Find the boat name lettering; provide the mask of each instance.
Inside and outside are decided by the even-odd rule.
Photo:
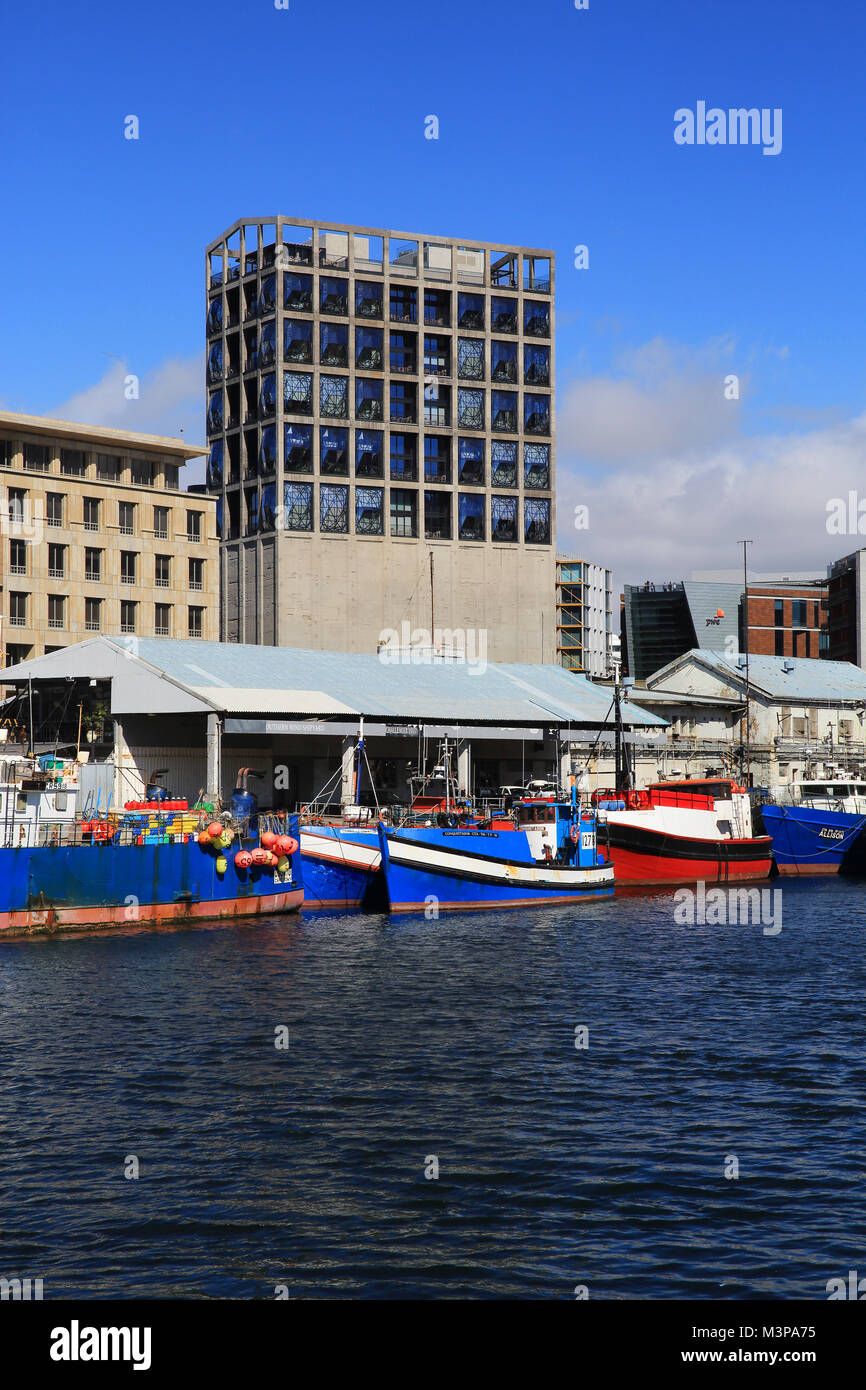
[[[457,830],[445,830],[442,832],[443,836],[471,836],[483,838],[498,838],[498,832],[496,832],[459,829]]]
[[[819,838],[825,838],[835,840],[843,840],[845,836],[844,830],[825,827],[819,831]]]

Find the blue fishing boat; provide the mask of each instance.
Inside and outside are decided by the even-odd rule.
[[[522,800],[516,807],[516,827],[481,824],[448,828],[439,826],[390,829],[380,824],[379,839],[390,912],[422,912],[432,903],[439,910],[485,909],[572,903],[582,899],[611,896],[614,891],[614,871],[604,851],[598,850],[596,815],[579,809],[572,793],[572,801]]]
[[[765,829],[772,839],[773,854],[780,875],[814,874],[829,875],[845,872],[860,873],[866,871],[866,837],[862,834],[866,820],[866,784],[851,782],[804,783],[792,789],[790,802],[763,805],[761,809]]]
[[[147,810],[84,817],[71,814],[73,792],[49,791],[19,783],[0,786],[0,934],[20,935],[47,934],[66,929],[97,929],[115,926],[185,923],[203,919],[233,919],[298,910],[304,900],[298,817],[285,820],[286,836],[270,835],[276,850],[266,849],[247,823],[226,812],[220,819],[194,812],[166,810],[155,804]],[[53,803],[47,816],[42,804],[48,798]]]
[[[384,906],[384,888],[381,870],[381,855],[377,828],[366,829],[344,825],[312,825],[302,827],[300,837],[304,884],[304,906],[310,910],[330,909],[378,911]]]

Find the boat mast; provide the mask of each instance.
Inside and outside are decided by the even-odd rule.
[[[750,539],[739,542],[743,548],[744,595],[743,602],[743,647],[745,658],[745,739],[744,780],[747,787],[751,782],[750,721],[750,685],[749,640],[748,590],[747,567],[747,547],[754,542]]]

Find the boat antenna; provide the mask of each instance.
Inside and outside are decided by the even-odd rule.
[[[745,733],[744,780],[747,787],[751,784],[750,720],[750,678],[749,645],[748,583],[747,570],[747,547],[754,542],[748,538],[737,543],[743,546],[743,564],[744,586],[742,631],[743,629],[743,648],[745,659]]]

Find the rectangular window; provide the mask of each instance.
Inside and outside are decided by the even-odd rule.
[[[494,494],[491,499],[491,540],[495,542],[514,542],[518,541],[517,523],[517,507],[518,503],[516,497],[498,496]]]
[[[85,580],[93,582],[100,582],[102,571],[102,550],[89,547],[85,549]]]
[[[134,634],[136,631],[136,615],[137,605],[135,601],[122,600],[120,605],[121,621],[121,633],[126,634]]]
[[[312,374],[286,371],[284,375],[284,408],[287,413],[299,414],[312,414],[312,397],[313,379]]]
[[[118,456],[96,453],[97,476],[100,480],[113,481],[119,481],[121,473],[121,458]]]
[[[424,394],[424,408],[423,419],[425,424],[437,428],[447,428],[450,423],[450,388],[440,385],[437,379],[433,378],[425,385]]]
[[[66,578],[66,546],[61,544],[49,543],[48,550],[48,564],[49,578]]]
[[[98,598],[85,598],[85,631],[97,632],[101,630],[101,622],[102,600]]]
[[[524,331],[526,335],[549,338],[550,334],[549,306],[546,302],[524,299]]]
[[[322,375],[320,379],[320,412],[323,417],[330,418],[348,418],[348,379],[344,377],[334,377]]]
[[[284,357],[287,362],[293,363],[308,364],[312,362],[312,325],[311,321],[287,318],[284,321]]]
[[[169,510],[167,507],[157,506],[154,509],[154,537],[157,539],[168,539]]]
[[[356,418],[368,422],[381,422],[383,417],[382,405],[383,389],[383,384],[381,380],[358,377],[355,382],[356,394]]]
[[[24,468],[30,471],[43,472],[48,471],[50,459],[50,454],[48,446],[29,443],[24,443]]]
[[[18,626],[22,627],[27,625],[27,611],[28,593],[10,590],[9,619],[10,626]]]
[[[313,471],[313,432],[312,425],[286,424],[284,428],[284,447],[285,467],[287,471],[299,473],[308,473]]]
[[[197,591],[203,590],[204,584],[204,559],[190,558],[188,562],[189,570],[189,577],[188,582],[190,590]]]
[[[58,595],[48,595],[48,625],[50,629],[63,629],[65,625],[65,597]]]
[[[171,604],[156,603],[155,606],[155,636],[169,637],[171,634]]]
[[[321,484],[320,489],[320,531],[327,533],[348,533],[348,486]]]
[[[424,500],[425,539],[451,539],[452,529],[452,494],[448,491],[425,491]]]
[[[776,628],[774,634],[774,654],[777,656],[785,656],[785,630],[780,628]]]
[[[312,312],[312,276],[301,273],[285,271],[284,276],[284,306],[291,311]]]
[[[525,444],[524,449],[524,487],[531,490],[547,490],[550,486],[550,446],[546,444]]]
[[[485,457],[484,442],[480,440],[460,438],[459,443],[459,465],[458,480],[461,485],[468,486],[483,486],[485,481]]]
[[[504,341],[494,340],[491,344],[491,377],[494,382],[511,383],[517,383],[517,344]]]
[[[355,290],[356,316],[364,318],[381,319],[383,302],[382,291],[382,285],[374,282],[356,281]]]
[[[484,390],[458,387],[458,425],[464,428],[475,430],[484,430],[484,400],[485,394]]]
[[[171,557],[164,555],[155,555],[155,587],[170,587]]]
[[[395,284],[392,282],[389,289],[389,309],[390,319],[395,322],[412,323],[417,322],[417,291],[415,287]]]
[[[546,499],[535,499],[525,498],[524,503],[524,539],[527,544],[549,544],[551,539],[550,532],[550,502]]]
[[[0,439],[0,467],[11,468],[12,466],[14,454],[14,445],[12,440],[8,439]]]
[[[474,494],[460,493],[458,497],[458,539],[462,541],[483,541],[485,537],[485,498],[483,494]]]
[[[493,487],[516,488],[518,484],[517,467],[517,442],[505,441],[493,441],[491,448],[491,482]]]
[[[355,469],[356,477],[363,478],[380,478],[383,474],[383,461],[382,457],[383,437],[381,431],[369,430],[357,430],[355,434]]]
[[[64,494],[49,492],[46,496],[46,524],[51,527],[60,528],[64,523]]]
[[[349,470],[348,445],[348,429],[330,426],[322,426],[320,430],[320,472],[324,475],[348,476]]]
[[[332,315],[344,316],[348,314],[348,281],[337,277],[320,276],[320,312]]]
[[[199,606],[190,606],[188,609],[188,637],[196,639],[200,639],[203,634],[203,621],[204,609]]]
[[[432,483],[449,484],[451,480],[450,449],[450,441],[448,437],[432,435],[424,435],[424,474],[425,482]]]
[[[451,298],[449,291],[425,289],[424,294],[424,322],[428,325],[446,327],[450,326],[451,312],[450,308]]]
[[[461,291],[458,295],[458,325],[461,329],[476,330],[480,331],[484,329],[485,323],[485,296]]]
[[[392,432],[390,438],[390,477],[396,481],[415,481],[417,474],[417,437],[413,435],[396,433]]]
[[[134,534],[135,517],[135,504],[130,502],[120,501],[118,514],[119,518],[119,530],[121,534],[131,535]]]
[[[391,381],[390,386],[390,418],[392,422],[401,422],[414,423],[416,419],[416,384],[403,381]]]
[[[791,625],[794,627],[805,628],[807,625],[807,606],[805,600],[796,600],[791,603],[792,614]]]
[[[60,452],[60,463],[61,473],[69,476],[84,477],[86,472],[86,455],[84,451],[64,448]]]
[[[193,542],[200,542],[202,539],[202,518],[203,514],[199,511],[187,511],[187,540]]]
[[[484,339],[459,338],[458,343],[458,376],[463,379],[478,380],[483,380],[485,364],[484,355]]]
[[[14,575],[25,575],[27,571],[27,545],[25,541],[20,539],[11,539],[9,543],[9,572]]]
[[[390,532],[392,537],[415,537],[417,533],[417,493],[413,490],[392,487],[390,495]]]
[[[83,500],[83,511],[84,529],[90,531],[98,531],[100,522],[100,502],[98,498],[86,497]]]
[[[313,530],[312,497],[312,483],[284,483],[284,526],[287,531],[309,532]]]
[[[492,418],[491,427],[494,432],[514,433],[517,431],[517,393],[493,390],[491,394],[491,414]]]
[[[546,435],[550,435],[550,397],[526,393],[524,397],[524,428],[527,433]]]
[[[138,458],[133,458],[131,465],[131,480],[134,485],[152,487],[154,483],[154,464],[149,461]]]
[[[383,331],[379,329],[365,328],[357,325],[355,332],[355,344],[356,350],[355,365],[362,370],[372,370],[381,371],[383,367]]]
[[[355,487],[355,502],[356,516],[355,529],[357,535],[383,535],[383,501],[384,489],[376,487]]]
[[[137,560],[137,552],[122,551],[120,556],[121,562],[121,583],[132,585],[136,583]]]
[[[517,300],[509,297],[491,296],[491,326],[494,332],[500,332],[516,334],[518,330],[517,315]]]
[[[178,491],[180,484],[180,466],[166,463],[163,468],[165,489],[172,491]]]
[[[320,354],[319,359],[321,364],[330,367],[348,367],[348,325],[321,323],[320,328]]]
[[[424,334],[424,377],[450,375],[450,340],[442,336]]]

